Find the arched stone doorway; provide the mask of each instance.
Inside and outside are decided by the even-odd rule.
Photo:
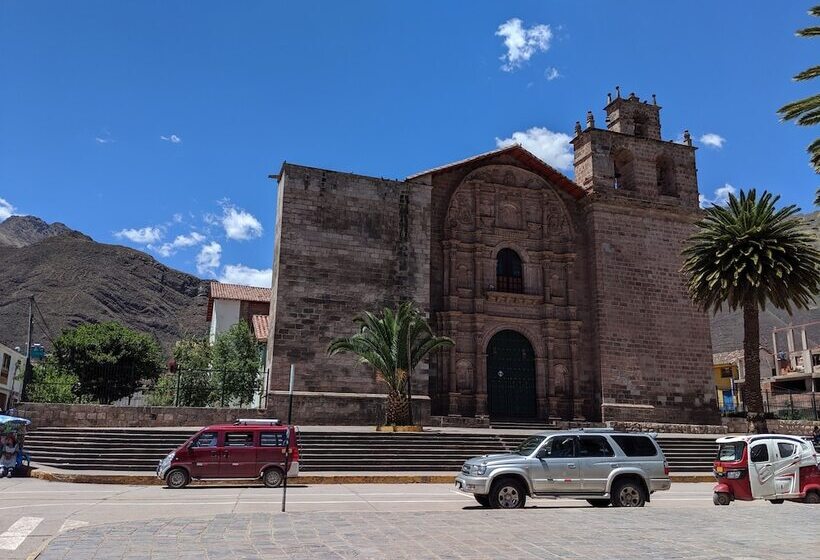
[[[531,419],[537,417],[536,398],[536,381],[535,354],[529,340],[519,333],[511,330],[503,330],[493,336],[487,347],[487,391],[488,413],[492,419]]]

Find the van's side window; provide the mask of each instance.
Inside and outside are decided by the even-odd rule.
[[[253,432],[229,432],[225,434],[225,447],[253,447]]]
[[[214,432],[207,432],[200,435],[193,443],[192,447],[197,448],[211,448],[217,446],[217,434]]]
[[[284,447],[285,443],[285,432],[281,431],[276,432],[262,432],[260,435],[260,447]]]

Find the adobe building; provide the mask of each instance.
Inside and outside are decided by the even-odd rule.
[[[689,301],[681,273],[681,251],[699,213],[695,150],[687,133],[683,144],[661,140],[659,106],[633,96],[608,100],[605,128],[597,128],[590,112],[584,129],[576,122],[574,180],[568,178],[516,144],[395,181],[284,163],[279,178],[274,271],[267,361],[273,409],[281,408],[291,362],[297,366],[296,387],[301,413],[312,420],[345,422],[353,418],[376,421],[384,387],[352,356],[326,356],[330,339],[354,333],[353,316],[410,298],[428,313],[435,330],[456,340],[453,349],[436,355],[414,374],[413,387],[418,413],[509,420],[609,420],[717,423],[708,318]]]

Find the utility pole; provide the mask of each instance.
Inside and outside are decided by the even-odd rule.
[[[21,390],[21,401],[25,402],[28,398],[28,391],[31,380],[31,353],[32,341],[33,319],[34,296],[32,294],[29,298],[29,306],[28,325],[26,349],[26,360],[24,370],[23,382]]]

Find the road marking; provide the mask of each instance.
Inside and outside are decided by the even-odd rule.
[[[22,517],[17,521],[6,531],[0,535],[0,550],[16,550],[24,541],[28,536],[43,520],[43,518],[37,517]]]
[[[79,528],[88,525],[88,522],[76,520],[67,519],[60,528],[58,532],[61,533],[70,530]]]

